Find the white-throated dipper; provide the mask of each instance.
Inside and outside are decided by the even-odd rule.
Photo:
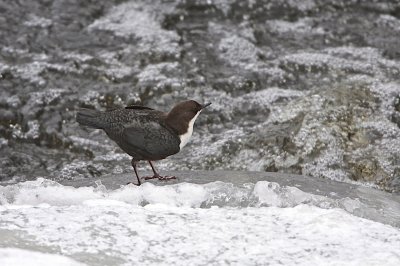
[[[147,160],[152,168],[154,175],[151,177],[144,177],[145,180],[150,179],[157,178],[161,180],[175,179],[175,177],[164,177],[159,175],[156,171],[151,161],[160,160],[177,153],[187,144],[192,134],[194,122],[202,110],[212,103],[202,105],[197,102],[192,100],[177,103],[168,113],[161,112],[148,107],[134,105],[102,112],[90,109],[82,109],[78,111],[76,118],[78,123],[82,125],[98,129],[103,129],[109,137],[117,143],[120,148],[132,157],[131,163],[138,181],[137,186],[141,184],[136,165],[140,160]]]

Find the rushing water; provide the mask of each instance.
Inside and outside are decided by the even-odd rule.
[[[162,169],[180,170],[189,169],[226,169],[287,172],[345,181],[371,182],[386,190],[399,191],[400,169],[400,111],[399,60],[400,4],[395,1],[290,1],[53,1],[0,1],[0,88],[0,180],[29,180],[41,176],[58,180],[79,178],[132,171],[128,159],[101,131],[90,131],[80,128],[75,121],[75,111],[80,107],[103,109],[133,103],[142,104],[166,111],[178,101],[191,98],[203,102],[210,101],[214,104],[198,118],[192,142],[181,153],[159,164]]]
[[[134,265],[225,265],[400,265],[399,205],[389,197],[397,197],[400,189],[400,5],[398,1],[292,0],[252,1],[233,0],[181,1],[130,1],[0,0],[0,265]],[[295,183],[283,186],[281,180],[240,183],[241,177],[233,175],[203,183],[183,182],[158,186],[148,182],[139,188],[131,185],[110,188],[99,183],[94,187],[69,187],[85,180],[133,173],[129,159],[102,131],[80,128],[75,120],[76,109],[83,107],[101,110],[129,104],[140,104],[167,111],[177,102],[187,99],[213,103],[197,119],[192,139],[182,152],[155,164],[161,170],[237,170],[290,173]],[[355,183],[392,192],[368,190],[366,194],[348,198],[356,190]],[[293,174],[307,175],[313,177],[298,189]],[[345,181],[346,191],[342,185],[329,185],[326,180]],[[332,199],[320,194],[323,189],[338,197]],[[326,182],[323,188],[316,186],[317,182]]]

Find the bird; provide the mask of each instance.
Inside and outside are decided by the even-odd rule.
[[[193,100],[187,100],[176,104],[168,113],[156,110],[149,107],[137,105],[130,105],[123,108],[115,108],[105,111],[101,111],[83,108],[78,111],[76,116],[76,120],[80,125],[92,128],[104,130],[108,137],[114,141],[121,149],[132,157],[131,164],[133,168],[137,181],[136,185],[140,186],[141,182],[138,174],[137,167],[138,162],[143,160],[148,161],[152,169],[154,176],[141,177],[146,180],[151,179],[168,180],[177,178],[174,176],[162,176],[158,174],[153,165],[152,161],[156,161],[164,159],[179,152],[189,141],[193,132],[193,126],[195,121],[203,109],[212,104],[211,103],[201,104]]]

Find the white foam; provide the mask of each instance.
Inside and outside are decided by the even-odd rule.
[[[63,186],[56,182],[40,178],[35,181],[29,181],[10,186],[0,186],[0,204],[3,204],[3,208],[28,208],[32,206],[37,206],[41,204],[48,204],[52,206],[68,206],[86,204],[102,204],[109,205],[116,201],[128,203],[132,205],[138,205],[163,203],[172,206],[176,206],[199,207],[208,197],[208,193],[204,187],[200,185],[186,183],[170,186],[156,186],[150,183],[145,183],[139,187],[132,185],[123,186],[119,189],[109,191],[99,182],[99,187],[84,187],[76,188],[67,186]]]
[[[292,207],[302,204],[308,204],[324,208],[334,208],[339,207],[351,213],[359,213],[363,208],[363,204],[357,200],[348,198],[335,200],[322,196],[306,193],[297,188],[281,186],[277,183],[265,181],[260,181],[255,184],[249,183],[239,187],[232,184],[218,181],[202,185],[190,183],[181,183],[173,185],[159,186],[149,183],[145,183],[138,187],[134,185],[127,185],[115,190],[108,190],[98,180],[97,187],[84,187],[76,188],[62,185],[56,182],[40,178],[34,181],[29,181],[7,186],[0,186],[0,211],[8,209],[21,209],[35,207],[69,206],[80,205],[95,206],[99,205],[110,206],[144,206],[150,204],[162,204],[173,207],[189,207],[196,208],[200,207],[207,208],[212,206],[227,207],[260,207],[264,206],[287,207]]]
[[[400,230],[396,228],[353,216],[340,209],[322,209],[314,206],[304,205],[288,208],[269,207],[253,208],[211,208],[207,209],[169,206],[165,204],[149,204],[144,207],[120,204],[111,201],[91,200],[100,204],[88,204],[69,206],[54,206],[50,208],[39,207],[8,210],[1,213],[0,231],[7,230],[13,234],[15,239],[24,231],[27,235],[27,245],[38,245],[60,250],[62,255],[77,256],[84,262],[89,262],[101,254],[108,257],[121,260],[126,265],[156,265],[161,262],[167,265],[175,264],[186,265],[222,264],[251,265],[276,265],[280,263],[287,265],[400,265]],[[104,261],[104,265],[113,265]]]
[[[82,266],[86,264],[77,262],[70,258],[63,256],[54,254],[44,253],[27,250],[15,248],[0,248],[0,265],[5,266],[22,266],[26,265],[33,266],[55,266],[53,265],[62,266]]]
[[[295,187],[283,187],[276,183],[263,181],[239,187],[229,183],[215,182],[202,185],[187,183],[161,186],[145,183],[140,187],[128,185],[115,190],[108,190],[99,182],[96,188],[84,187],[80,188],[66,187],[45,178],[0,188],[0,246],[16,246],[22,243],[29,248],[45,247],[89,264],[101,257],[102,265],[126,264],[155,265],[160,263],[185,265],[222,264],[253,265],[257,264],[316,265],[400,265],[400,229],[354,216],[348,213],[358,211],[364,207],[359,201],[350,199],[334,200],[304,192]],[[348,212],[334,207],[340,206]]]

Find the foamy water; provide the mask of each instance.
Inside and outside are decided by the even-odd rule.
[[[9,261],[16,261],[30,250],[40,252],[33,256],[50,256],[49,252],[59,254],[53,261],[73,259],[69,265],[75,265],[79,262],[89,265],[226,265],[268,265],[400,265],[400,232],[398,228],[354,216],[349,213],[356,203],[335,201],[305,192],[293,187],[281,187],[276,183],[264,181],[238,186],[221,182],[215,182],[202,185],[183,183],[159,187],[147,182],[140,187],[130,185],[114,190],[108,190],[100,183],[96,188],[90,187],[73,188],[43,179],[0,188],[0,248],[13,248],[12,250],[0,249],[0,254],[6,253]],[[20,265],[16,263],[7,265]]]
[[[51,254],[42,252],[23,250],[25,249],[11,248],[0,248],[0,265],[5,266],[25,265],[36,266],[55,266],[53,265],[62,266],[81,266],[86,265],[75,261],[74,260],[64,256]]]

